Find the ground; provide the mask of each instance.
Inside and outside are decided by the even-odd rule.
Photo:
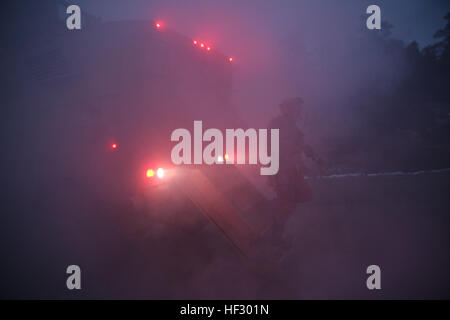
[[[165,216],[164,224],[157,224],[153,218],[146,224],[129,211],[127,205],[117,206],[96,200],[95,194],[88,198],[83,188],[72,187],[66,198],[46,199],[43,195],[52,196],[47,190],[29,191],[36,198],[34,202],[11,198],[2,234],[9,245],[5,247],[1,273],[2,295],[14,298],[87,298],[196,299],[260,299],[362,298],[450,298],[450,255],[448,251],[450,221],[448,192],[450,185],[450,173],[410,176],[390,176],[310,180],[314,196],[313,201],[299,205],[287,224],[284,237],[292,240],[292,247],[281,262],[269,272],[259,272],[241,259],[236,251],[209,220],[192,208],[183,211],[181,216]],[[66,269],[69,264],[80,265],[82,272],[82,290],[78,292],[70,291],[65,287]],[[366,287],[366,268],[373,263],[381,267],[381,291],[369,291]]]
[[[258,275],[242,267],[229,252],[219,253],[206,267],[186,283],[185,289],[175,293],[175,297],[220,298],[281,298],[290,299],[313,298],[441,298],[450,296],[450,254],[446,249],[450,240],[448,233],[450,223],[448,190],[450,186],[449,173],[398,177],[366,177],[313,180],[311,184],[315,197],[314,201],[299,206],[287,225],[286,235],[295,239],[292,248],[280,266],[270,274]],[[382,273],[382,291],[369,291],[366,287],[366,268],[372,264],[380,265]]]

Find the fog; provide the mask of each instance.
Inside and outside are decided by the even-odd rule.
[[[323,107],[333,109],[344,103],[342,99],[375,80],[388,82],[403,71],[388,54],[382,55],[370,48],[361,48],[358,40],[369,35],[365,27],[366,9],[371,1],[341,1],[338,5],[332,1],[284,1],[277,3],[254,1],[135,1],[125,3],[118,1],[108,1],[108,5],[103,5],[101,1],[75,1],[83,8],[107,20],[138,19],[151,19],[163,21],[169,27],[190,37],[208,40],[224,53],[235,57],[234,74],[234,101],[245,116],[258,122],[261,114],[272,115],[277,112],[276,105],[284,98],[297,95],[303,96],[311,108]],[[424,10],[425,2],[415,1],[398,1],[394,3],[386,1],[381,3],[383,20],[394,24],[393,36],[408,43],[417,39],[423,46],[433,41],[432,36],[436,29],[443,26],[442,15],[449,6],[445,1],[438,2]]]
[[[53,20],[57,1],[48,0],[40,2],[14,1],[2,10],[1,28],[13,31],[2,35],[1,64],[6,76],[1,80],[2,210],[2,297],[41,298],[340,298],[344,297],[373,298],[364,288],[364,267],[375,259],[386,266],[391,284],[385,297],[421,297],[448,297],[448,275],[440,283],[437,274],[448,269],[448,228],[447,171],[438,170],[450,167],[448,112],[450,97],[444,85],[449,81],[447,46],[441,37],[433,38],[434,32],[446,26],[443,17],[450,4],[440,0],[425,8],[424,1],[381,2],[383,30],[367,30],[365,10],[370,1],[100,1],[73,1],[83,9],[83,30],[65,31],[64,13]],[[307,163],[313,199],[293,208],[282,236],[293,241],[292,248],[266,270],[258,270],[258,262],[243,258],[239,247],[204,208],[229,218],[237,207],[251,216],[246,222],[253,227],[264,223],[262,214],[273,215],[286,210],[265,178],[242,169],[255,186],[234,171],[206,172],[174,187],[164,199],[150,192],[143,173],[157,161],[166,164],[170,156],[170,133],[177,128],[191,128],[194,120],[202,120],[205,127],[230,128],[267,128],[271,120],[279,114],[279,103],[294,96],[304,99],[303,115],[297,125],[308,143],[324,161],[323,168]],[[86,285],[82,292],[67,292],[65,268],[70,264],[81,264]],[[207,42],[213,53],[206,57],[187,44],[192,38]],[[396,177],[377,173],[388,171],[405,172],[429,168],[428,174]],[[412,281],[425,272],[431,280]],[[162,30],[155,30],[153,21],[161,22]],[[402,275],[405,264],[413,265]],[[324,173],[334,179],[320,179]]]

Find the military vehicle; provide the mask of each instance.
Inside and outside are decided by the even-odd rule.
[[[40,189],[38,199],[46,206],[61,211],[60,225],[68,218],[68,207],[76,208],[81,216],[95,202],[99,211],[121,217],[115,220],[122,227],[135,230],[141,237],[151,236],[162,220],[190,224],[192,212],[201,212],[232,245],[243,258],[255,257],[262,236],[270,231],[273,217],[277,210],[242,174],[236,165],[216,165],[173,166],[170,157],[172,145],[170,134],[174,129],[191,126],[194,120],[201,120],[211,128],[238,128],[242,123],[231,103],[232,87],[233,59],[197,39],[179,34],[159,21],[103,21],[84,12],[82,30],[67,30],[65,23],[65,2],[48,1],[37,4],[29,4],[29,13],[17,12],[11,15],[17,19],[18,33],[27,35],[22,38],[9,39],[2,53],[5,70],[14,77],[8,99],[11,110],[8,116],[27,128],[31,134],[22,140],[23,152],[32,155],[29,171],[36,181],[47,181]],[[46,5],[46,16],[32,14],[35,5]],[[56,187],[59,192],[60,204],[55,204],[51,192]],[[91,224],[93,217],[89,216],[81,223]],[[30,30],[34,18],[38,27]]]

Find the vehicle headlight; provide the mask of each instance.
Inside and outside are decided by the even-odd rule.
[[[164,169],[160,168],[159,168],[156,173],[158,177],[158,178],[162,179],[164,176]]]

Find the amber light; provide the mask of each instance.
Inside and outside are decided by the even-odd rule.
[[[146,173],[147,178],[152,178],[155,174],[154,170],[152,169],[148,169]]]

